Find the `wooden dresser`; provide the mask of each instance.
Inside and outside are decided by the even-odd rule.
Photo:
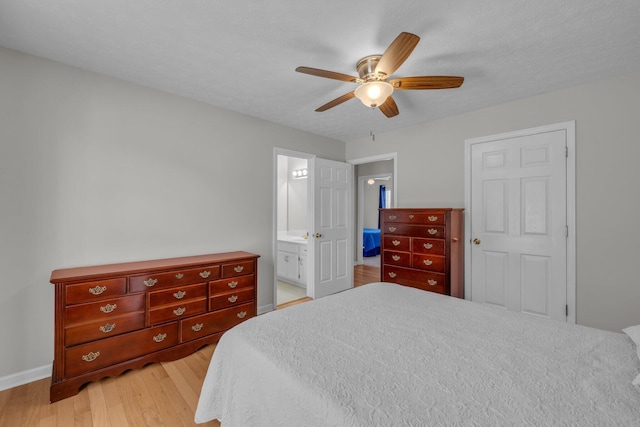
[[[440,209],[414,209],[393,208],[381,210],[381,281],[392,282],[425,290],[462,298],[464,290],[463,277],[463,209],[444,208]]]
[[[185,356],[208,344],[216,343],[224,332],[235,325],[257,314],[257,255],[245,252],[226,253],[56,270],[52,272],[50,281],[55,285],[55,346],[50,401],[54,402],[76,394],[83,384],[110,376],[116,376],[129,369],[141,367],[151,362],[174,360]]]

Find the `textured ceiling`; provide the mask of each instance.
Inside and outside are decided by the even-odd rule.
[[[633,71],[640,69],[640,0],[492,0],[338,1],[262,0],[245,1],[179,0],[0,0],[0,45],[225,108],[298,129],[347,141],[420,123]],[[430,75],[458,75],[466,78],[460,89],[433,91],[400,91],[393,93],[401,114],[390,119],[354,99],[320,114],[314,108],[355,89],[356,85],[297,73],[293,69],[301,65],[354,75],[357,60],[367,55],[381,53],[402,30],[421,36],[420,44],[393,76]]]

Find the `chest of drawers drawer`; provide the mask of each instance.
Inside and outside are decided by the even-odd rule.
[[[254,275],[250,275],[246,276],[236,277],[210,282],[210,295],[222,292],[226,292],[230,290],[237,290],[254,285]]]
[[[181,334],[183,342],[195,339],[201,336],[227,330],[243,321],[255,316],[255,304],[245,304],[197,316],[181,321]]]
[[[446,273],[446,268],[445,257],[436,255],[414,254],[412,257],[412,266],[419,269],[442,273]]]
[[[86,342],[92,341],[109,337],[140,329],[145,326],[145,314],[143,310],[125,315],[114,317],[91,323],[65,328],[65,346],[72,346]]]
[[[169,305],[161,306],[157,308],[148,309],[148,325],[154,325],[187,317],[206,312],[207,308],[207,301],[206,296],[198,299],[193,299]]]
[[[209,298],[209,310],[211,311],[246,303],[254,300],[254,287],[245,287],[238,290],[224,293],[218,293]]]
[[[121,278],[108,279],[100,281],[95,281],[73,284],[66,286],[65,291],[67,304],[74,304],[83,303],[89,301],[103,299],[126,294],[126,277],[119,277]]]
[[[383,229],[385,234],[391,235],[423,237],[438,238],[445,238],[445,227],[437,225],[423,225],[401,224],[385,224]]]
[[[383,277],[389,282],[397,283],[421,289],[438,293],[446,293],[446,276],[441,273],[422,271],[410,268],[389,266],[385,264],[382,269]]]
[[[182,286],[216,279],[220,277],[220,266],[208,266],[194,269],[176,270],[170,272],[150,273],[130,277],[130,292],[134,293],[138,292],[142,292],[169,287]]]
[[[415,253],[429,254],[440,255],[445,255],[445,243],[443,239],[434,239],[418,238],[416,237],[412,239],[412,252]]]
[[[144,294],[138,294],[89,303],[67,306],[65,310],[66,326],[92,322],[104,319],[108,319],[128,313],[139,311],[144,311],[145,307]]]
[[[386,264],[401,266],[411,266],[411,254],[408,252],[402,252],[383,250],[383,263]]]
[[[186,302],[192,299],[196,299],[206,297],[207,293],[206,283],[199,284],[186,286],[181,286],[166,290],[156,291],[148,293],[149,308],[153,309],[158,306],[183,302]]]
[[[65,372],[69,375],[76,375],[97,369],[176,345],[178,341],[178,326],[176,322],[166,325],[142,330],[93,342],[69,348],[65,351]]]
[[[406,237],[394,235],[389,236],[384,236],[383,241],[383,247],[386,249],[396,251],[409,252],[411,249],[411,241],[410,237]]]
[[[221,277],[224,278],[234,277],[238,276],[251,274],[254,273],[254,263],[249,261],[239,262],[230,264],[226,264],[222,266],[222,273]]]

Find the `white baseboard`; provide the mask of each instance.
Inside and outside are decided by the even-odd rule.
[[[0,391],[2,391],[22,385],[45,378],[50,377],[52,370],[52,363],[47,365],[3,377],[0,377]]]
[[[269,304],[262,306],[258,307],[258,315],[266,313],[274,310],[273,305],[274,304]]]

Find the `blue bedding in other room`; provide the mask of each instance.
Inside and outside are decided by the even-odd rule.
[[[380,229],[372,228],[363,228],[363,256],[366,257],[377,256],[380,252]]]

